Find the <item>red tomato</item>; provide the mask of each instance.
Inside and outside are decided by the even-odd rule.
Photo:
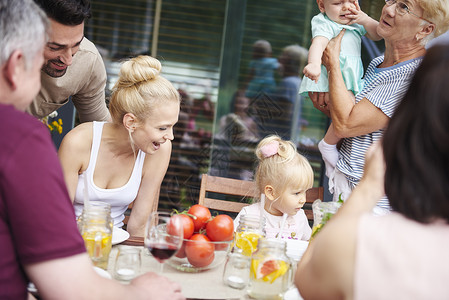
[[[181,258],[185,258],[186,256],[185,251],[186,241],[183,241],[181,248],[179,249],[175,255],[176,257]]]
[[[233,239],[234,228],[234,224],[233,220],[230,216],[226,215],[218,215],[208,222],[206,226],[206,233],[207,237],[209,237],[211,241],[228,241]]]
[[[170,219],[170,220],[167,224],[167,231],[170,235],[177,236],[177,237],[184,233],[185,230],[183,224],[183,219],[181,215],[173,215]]]
[[[211,216],[210,210],[206,207],[198,204],[194,204],[188,211],[188,213],[194,216],[193,218],[194,228],[194,232],[199,232],[200,229],[204,228],[206,224],[209,220]]]
[[[215,254],[214,253],[215,247],[205,235],[201,234],[194,234],[191,238],[187,243],[185,247],[185,252],[189,263],[196,267],[205,267],[212,263],[214,259]]]
[[[176,216],[180,216],[184,231],[184,239],[191,239],[189,238],[193,235],[194,229],[194,223],[192,218],[187,215],[183,214],[179,214]]]

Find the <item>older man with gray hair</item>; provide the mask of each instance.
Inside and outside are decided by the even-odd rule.
[[[153,273],[147,273],[134,279],[129,285],[123,285],[118,282],[102,277],[95,272],[77,227],[73,208],[67,192],[61,167],[47,128],[35,118],[23,112],[40,89],[41,68],[44,62],[43,51],[46,42],[48,22],[46,16],[32,0],[0,0],[0,198],[0,299],[24,299],[28,298],[27,287],[29,281],[33,281],[43,299],[185,299],[180,292],[180,285]]]

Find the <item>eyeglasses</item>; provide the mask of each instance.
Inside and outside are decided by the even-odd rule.
[[[406,3],[395,0],[385,0],[386,5],[389,6],[396,4],[396,6],[395,8],[397,13],[402,16],[403,15],[404,15],[407,13],[415,16],[429,23],[433,23],[423,18],[412,12]]]

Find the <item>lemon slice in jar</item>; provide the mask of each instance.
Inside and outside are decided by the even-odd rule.
[[[242,249],[242,253],[246,256],[251,256],[253,252],[254,252],[257,248],[258,239],[263,236],[262,235],[257,233],[251,232],[237,232],[235,240],[236,240],[235,244],[238,248]]]
[[[288,264],[284,261],[267,258],[261,261],[254,259],[251,262],[251,276],[257,279],[272,283],[278,278],[282,276],[286,273],[288,269]]]

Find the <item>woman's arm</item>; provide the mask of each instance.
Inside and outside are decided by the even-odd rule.
[[[138,193],[133,205],[127,227],[127,231],[133,236],[144,236],[145,225],[149,216],[153,209],[157,209],[161,184],[164,178],[170,161],[172,146],[171,141],[166,141],[157,152],[151,155],[146,154],[142,175],[142,179]]]
[[[317,82],[320,76],[321,70],[321,58],[324,51],[329,42],[328,38],[321,36],[316,36],[312,41],[312,43],[309,49],[308,59],[308,63],[305,67],[303,71],[304,75],[310,79]]]
[[[387,127],[390,118],[386,115],[378,108],[365,98],[360,101],[355,105],[353,101],[353,97],[346,87],[341,72],[339,58],[341,40],[345,30],[343,29],[336,38],[331,40],[323,55],[323,62],[328,70],[329,84],[329,97],[330,115],[332,119],[336,135],[340,138],[358,136],[372,132]]]
[[[70,198],[73,204],[78,181],[78,175],[87,168],[90,157],[90,146],[92,143],[92,123],[84,123],[79,125],[67,133],[67,134],[62,141],[58,151],[58,155],[63,169],[64,177],[68,190]]]
[[[354,283],[354,274],[356,250],[356,239],[360,217],[364,214],[370,212],[384,193],[384,179],[385,169],[381,145],[375,144],[367,151],[364,176],[349,198],[309,245],[304,255],[299,263],[295,277],[295,283],[303,297],[307,299],[351,299],[353,295]]]

